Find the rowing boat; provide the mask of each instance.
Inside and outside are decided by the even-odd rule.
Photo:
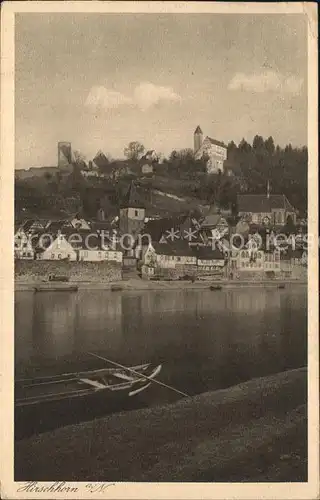
[[[18,380],[15,383],[15,439],[20,439],[62,426],[93,419],[103,415],[131,408],[139,407],[145,402],[138,396],[150,386],[152,382],[161,383],[155,380],[161,369],[161,365],[142,364],[138,366],[118,368],[107,368],[75,373],[67,373],[57,376]]]
[[[107,395],[120,394],[131,397],[143,391],[149,387],[152,381],[159,373],[161,369],[161,365],[153,367],[149,364],[145,364],[124,369],[106,368],[84,372],[74,373],[67,373],[63,375],[19,380],[15,384],[15,408],[23,407],[51,402],[58,402],[78,398],[86,398],[91,395],[103,393]]]

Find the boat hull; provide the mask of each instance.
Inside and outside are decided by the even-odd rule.
[[[94,386],[87,388],[86,382],[94,382],[94,377],[89,373],[85,379],[85,374],[80,375],[85,389],[71,391],[70,380],[61,378],[58,382],[38,379],[35,388],[40,387],[37,398],[34,394],[35,390],[31,387],[33,391],[26,400],[21,399],[21,387],[16,387],[15,402],[15,439],[20,439],[59,427],[89,420],[118,411],[128,410],[141,407],[141,394],[151,386],[151,381],[160,371],[161,365],[152,369],[144,368],[145,377],[136,377],[133,381],[120,379],[115,384],[100,390]],[[62,390],[54,395],[52,387],[51,394],[42,396],[46,389],[51,384],[69,385],[69,392],[63,396],[59,394],[64,394]],[[72,381],[74,386],[77,381]]]

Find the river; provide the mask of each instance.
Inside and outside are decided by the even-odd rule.
[[[179,290],[168,291],[114,292],[99,290],[82,290],[76,293],[64,292],[15,292],[15,369],[17,378],[22,377],[58,373],[80,369],[102,367],[103,363],[87,354],[91,351],[123,364],[130,365],[148,362],[163,363],[160,379],[191,395],[206,391],[224,388],[252,378],[307,365],[307,287],[296,285],[283,290],[252,288],[215,291]],[[174,394],[170,395],[168,390],[158,387],[156,393],[157,402],[168,402]]]

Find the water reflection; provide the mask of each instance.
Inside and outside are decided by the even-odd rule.
[[[183,291],[133,292],[81,291],[76,294],[63,292],[52,292],[34,294],[22,292],[16,294],[15,314],[16,356],[16,374],[32,372],[36,367],[37,371],[59,372],[67,359],[76,365],[81,357],[87,362],[87,351],[93,351],[128,365],[148,361],[162,362],[166,365],[162,373],[162,379],[190,393],[222,387],[254,377],[306,364],[306,289],[298,288],[287,291],[255,289],[226,290],[217,292],[188,290]]]

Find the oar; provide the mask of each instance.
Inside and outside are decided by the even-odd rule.
[[[101,356],[94,353],[88,352],[88,354],[105,361],[124,370],[127,370],[137,375],[157,384],[167,388],[185,397],[186,397],[190,398],[191,396],[175,388],[164,383],[147,376],[131,368],[122,365],[118,363]]]

